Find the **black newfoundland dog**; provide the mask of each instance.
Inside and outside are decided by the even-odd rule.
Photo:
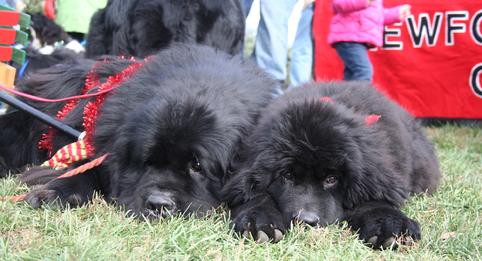
[[[278,240],[293,221],[315,226],[322,226],[339,221],[347,221],[350,227],[359,232],[359,237],[374,248],[387,247],[393,243],[395,238],[404,236],[402,242],[408,244],[410,239],[419,240],[421,236],[419,224],[401,212],[400,208],[411,194],[435,191],[441,177],[436,156],[420,125],[405,111],[376,91],[374,87],[363,83],[330,83],[307,85],[290,92],[266,108],[255,130],[247,141],[245,150],[241,155],[242,159],[224,189],[227,201],[232,211],[236,231],[246,235],[251,234],[257,241]]]
[[[87,41],[86,57],[94,57],[105,54],[122,55],[130,55],[138,57],[145,57],[167,47],[171,42],[198,43],[206,45],[234,54],[240,53],[244,35],[245,23],[242,8],[238,0],[126,0],[109,0],[107,6],[95,14],[92,19]]]
[[[77,176],[51,180],[58,174],[50,170],[34,168],[24,175],[23,180],[29,184],[44,184],[27,194],[27,200],[34,208],[56,200],[75,206],[87,203],[95,192],[101,193],[109,201],[115,202],[134,213],[152,218],[180,213],[184,214],[203,213],[220,203],[220,194],[225,176],[229,169],[242,139],[249,134],[256,122],[261,109],[269,104],[276,84],[270,77],[248,61],[244,61],[241,57],[234,57],[208,47],[179,44],[147,59],[145,65],[130,78],[107,96],[101,109],[94,134],[95,158],[108,152],[108,158],[102,165]],[[106,62],[102,62],[94,66],[94,61],[80,60],[74,65],[58,65],[33,76],[23,88],[33,94],[50,98],[66,97],[78,94],[82,88],[87,74],[93,67],[102,82],[109,76],[120,72],[135,61],[112,58]],[[41,134],[47,131],[46,127],[21,112],[11,112],[1,118],[0,157],[2,161],[2,170],[18,168],[28,163],[38,164],[47,159],[46,154],[36,149]],[[65,119],[65,123],[78,129],[82,129],[84,102],[79,103]],[[54,151],[73,141],[57,131],[53,141]],[[34,106],[52,115],[56,114],[62,105],[33,103]]]

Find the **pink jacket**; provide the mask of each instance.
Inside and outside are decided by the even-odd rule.
[[[369,5],[367,0],[333,0],[333,10],[335,14],[330,25],[330,31],[328,37],[328,43],[331,45],[338,42],[356,42],[365,43],[371,46],[381,46],[383,41],[383,26],[397,22],[400,22],[399,16],[400,6],[392,8],[384,8],[382,0],[373,0]]]

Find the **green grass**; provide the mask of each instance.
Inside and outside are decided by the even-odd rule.
[[[190,219],[174,218],[155,223],[139,222],[128,217],[99,198],[85,208],[62,210],[50,208],[35,210],[23,203],[0,202],[0,260],[144,260],[148,259],[159,260],[289,260],[462,260],[482,260],[482,234],[481,221],[482,199],[482,129],[476,128],[445,126],[441,128],[433,128],[428,130],[429,135],[436,145],[444,177],[443,182],[439,190],[434,196],[413,198],[404,209],[407,214],[420,222],[423,230],[423,239],[417,246],[396,251],[373,251],[363,245],[348,230],[333,226],[322,229],[296,228],[285,236],[283,241],[277,244],[264,244],[258,245],[250,241],[234,237],[230,229],[228,219],[222,211],[203,219]],[[22,192],[27,189],[18,183],[14,178],[0,180],[0,195],[9,195]]]

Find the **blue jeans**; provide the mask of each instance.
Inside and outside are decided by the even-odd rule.
[[[251,8],[252,4],[253,4],[254,0],[244,0],[243,3],[243,9],[245,17],[247,17]]]
[[[260,5],[260,19],[253,57],[259,66],[269,73],[276,79],[280,81],[285,81],[288,74],[287,70],[288,56],[288,21],[297,0],[261,0]],[[290,70],[291,86],[296,86],[311,80],[313,63],[313,50],[312,29],[313,3],[303,11],[299,24],[295,41],[291,51],[291,59],[292,61]],[[253,0],[244,0],[244,10],[247,15]]]
[[[344,80],[349,81],[367,81],[372,82],[373,74],[372,64],[369,59],[366,45],[361,43],[349,42],[341,42],[334,44],[334,46],[338,54],[344,63]]]
[[[290,75],[291,87],[295,86],[295,87],[307,82],[311,81],[312,77],[313,65],[313,51],[312,26],[312,22],[314,5],[312,4],[308,6],[303,10],[298,26],[297,31],[294,43],[291,50],[291,62]]]

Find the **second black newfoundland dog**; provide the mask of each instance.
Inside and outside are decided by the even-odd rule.
[[[239,0],[113,0],[109,0],[107,6],[95,14],[91,21],[87,42],[86,57],[94,57],[105,54],[122,55],[130,55],[138,57],[145,57],[165,48],[172,42],[193,43],[198,43],[210,46],[232,54],[237,54],[241,52],[245,26],[244,17]]]
[[[93,137],[96,153],[92,159],[108,153],[108,158],[102,165],[79,175],[67,178],[53,179],[60,173],[46,169],[35,168],[24,175],[23,180],[29,184],[43,184],[27,194],[27,202],[34,207],[57,200],[75,206],[88,202],[96,191],[101,194],[109,201],[115,202],[136,214],[154,218],[180,213],[184,214],[203,213],[220,203],[220,194],[225,176],[229,169],[242,139],[249,134],[256,122],[261,109],[269,104],[276,84],[270,77],[248,61],[244,61],[241,57],[234,57],[208,47],[178,44],[146,60],[145,65],[119,86],[108,94],[100,110]],[[88,75],[93,72],[100,82],[105,82],[108,76],[115,75],[137,62],[118,58],[107,58],[96,63],[90,60],[81,60],[73,65],[58,65],[33,76],[22,88],[36,95],[51,98],[58,98],[79,94]],[[45,152],[38,152],[37,145],[41,134],[46,132],[47,128],[23,113],[13,111],[0,118],[0,126],[2,130],[0,156],[3,170],[17,168],[29,163],[40,163],[47,158]],[[85,101],[78,103],[63,121],[78,129],[82,129]],[[31,103],[36,107],[54,116],[62,108],[61,104]],[[53,141],[54,151],[74,141],[56,131]],[[91,92],[98,91],[96,86]]]
[[[435,192],[441,176],[436,156],[420,125],[406,112],[396,104],[390,101],[368,84],[360,83],[331,83],[327,84],[314,84],[298,88],[271,104],[265,111],[253,133],[248,140],[241,160],[225,188],[226,200],[231,208],[236,232],[250,234],[258,241],[278,240],[293,221],[315,226],[322,226],[339,221],[347,221],[349,226],[359,233],[359,237],[374,248],[387,247],[393,244],[398,236],[402,240],[396,241],[407,244],[421,237],[419,224],[401,212],[400,208],[411,194]]]

